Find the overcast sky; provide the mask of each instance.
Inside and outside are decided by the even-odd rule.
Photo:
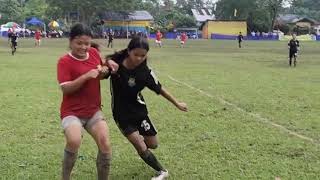
[[[289,1],[290,0],[285,0],[284,5],[284,7],[289,7],[290,6]],[[219,0],[208,0],[206,1],[216,2]]]
[[[289,0],[284,0],[284,2],[283,6],[285,7],[289,7],[290,5]],[[214,3],[218,1],[219,0],[206,0],[204,1],[209,1],[214,2]],[[175,1],[177,0],[172,0]],[[162,0],[162,2],[163,2],[163,1]]]

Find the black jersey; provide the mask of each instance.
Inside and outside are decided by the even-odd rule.
[[[238,38],[239,43],[240,42],[243,40],[243,36],[242,35],[238,35],[237,40]]]
[[[10,39],[11,37],[11,42],[13,43],[17,43],[18,35],[16,33],[12,33]]]
[[[290,51],[295,51],[295,53],[298,49],[298,48],[300,45],[298,40],[291,39],[288,44],[288,45],[290,49]]]
[[[109,31],[108,36],[109,41],[112,41],[114,38],[114,36],[112,32],[110,32]]]
[[[12,32],[8,32],[8,37],[10,40],[13,33]]]
[[[157,79],[153,71],[144,63],[132,70],[130,70],[124,67],[120,61],[114,60],[119,64],[119,68],[116,74],[111,75],[110,84],[112,99],[112,109],[114,118],[116,119],[125,120],[123,119],[141,118],[147,116],[148,112],[147,109],[146,104],[142,95],[141,92],[145,87],[147,87],[159,95],[161,90],[161,85]]]

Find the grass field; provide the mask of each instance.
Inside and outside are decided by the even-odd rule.
[[[179,180],[243,179],[273,179],[277,177],[284,179],[320,179],[320,72],[320,43],[312,42],[302,42],[302,49],[297,68],[289,68],[287,64],[287,49],[286,42],[244,42],[244,49],[238,49],[235,41],[188,41],[184,49],[177,48],[177,42],[166,40],[162,49],[155,48],[153,42],[149,57],[149,63],[156,72],[161,83],[179,99],[188,103],[189,113],[184,113],[179,111],[161,97],[148,90],[143,92],[149,108],[150,116],[159,131],[160,147],[154,152],[170,173],[170,179]],[[52,40],[45,40],[40,48],[34,48],[32,40],[20,40],[17,55],[11,56],[5,39],[1,39],[0,54],[0,179],[42,179],[59,179],[64,145],[64,138],[60,124],[59,113],[61,94],[56,79],[56,64],[59,57],[68,51],[68,43],[66,39]],[[107,117],[111,133],[113,155],[111,180],[125,180],[130,179],[147,180],[155,173],[139,159],[133,148],[121,134],[111,117],[109,86],[109,81],[102,81],[103,110]],[[96,178],[95,168],[96,146],[91,137],[85,133],[77,162],[73,172],[73,179],[92,180]],[[126,41],[115,40],[115,48],[119,50],[125,47]],[[114,51],[103,47],[103,54],[109,54]]]

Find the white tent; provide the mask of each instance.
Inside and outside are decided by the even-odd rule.
[[[9,28],[4,26],[6,25],[4,24],[0,26],[0,36],[1,38],[4,33],[7,34],[6,32],[10,29]],[[23,31],[23,33],[26,29],[29,33],[32,32],[28,29],[23,28],[19,27],[13,29],[17,32]]]

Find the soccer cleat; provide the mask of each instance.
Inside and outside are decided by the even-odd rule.
[[[167,170],[163,170],[165,171],[161,171],[157,172],[157,175],[156,176],[151,178],[151,180],[163,180],[167,178],[168,176],[169,178],[169,174]]]

